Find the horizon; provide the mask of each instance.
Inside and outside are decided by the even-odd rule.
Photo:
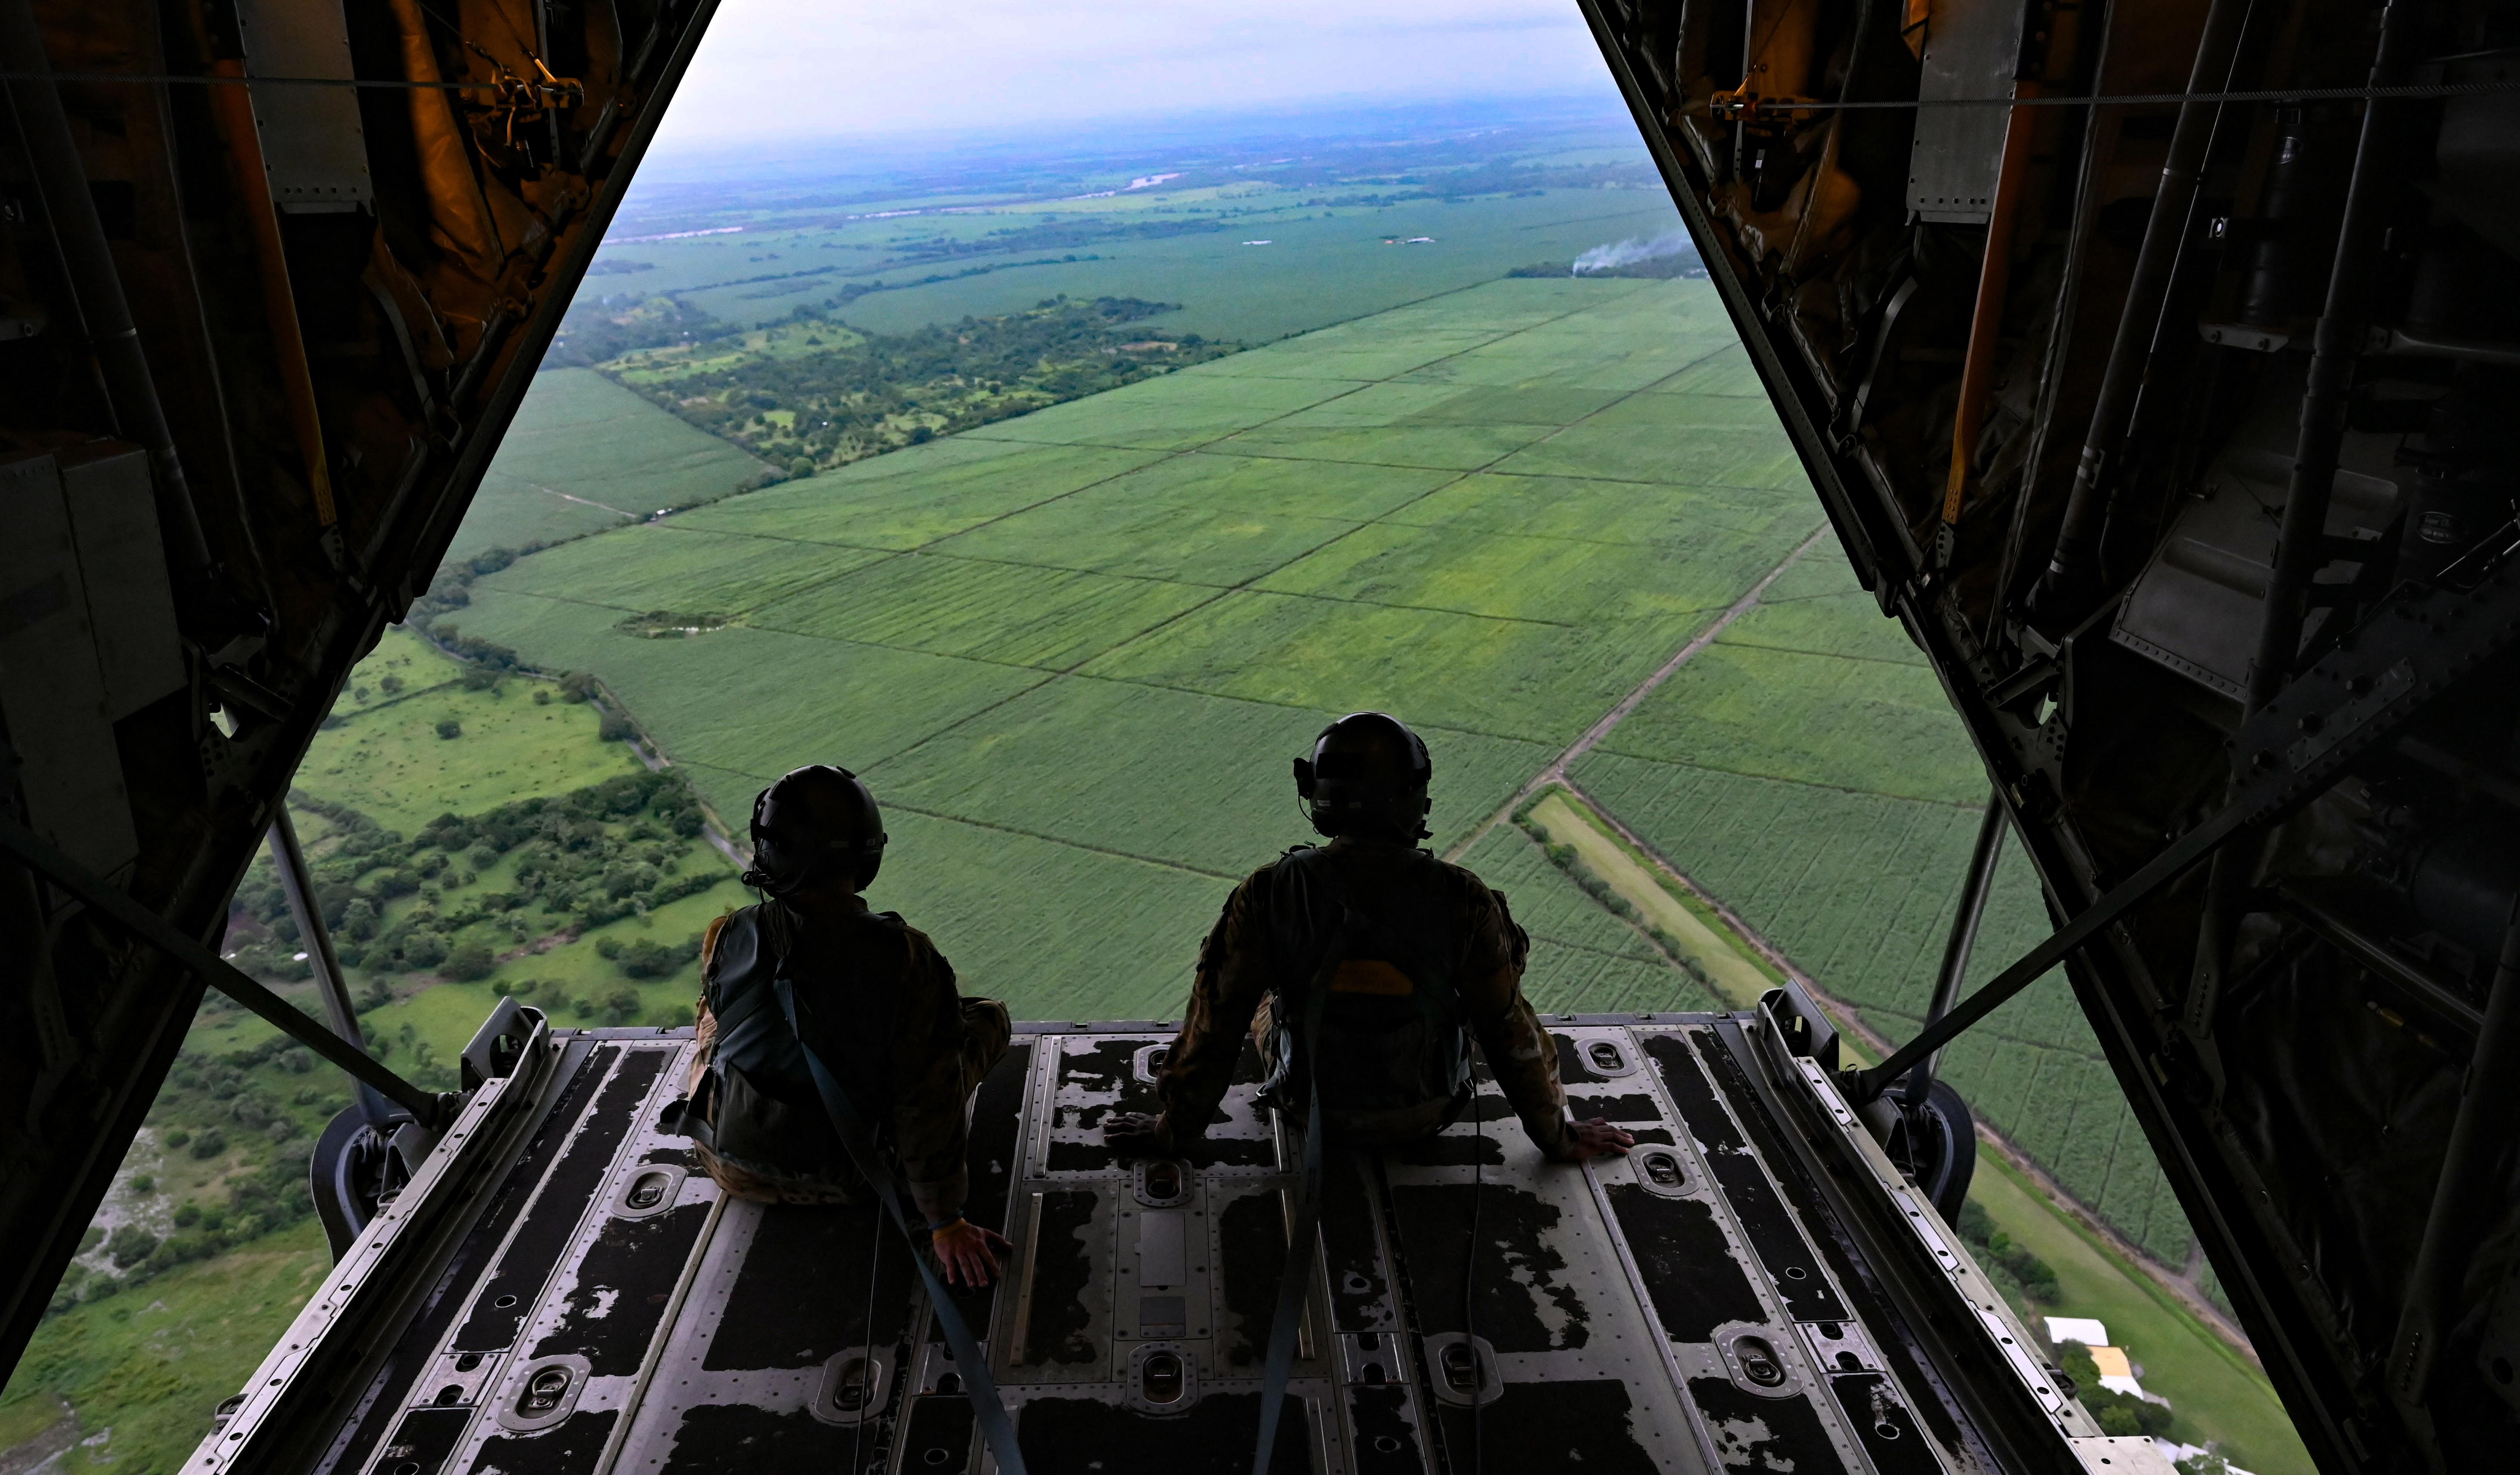
[[[948,19],[911,5],[864,3],[838,10],[788,0],[729,0],[713,22],[659,129],[647,168],[736,151],[788,150],[885,140],[1012,138],[1027,128],[1120,128],[1202,115],[1386,110],[1514,100],[1579,102],[1594,98],[1625,111],[1580,11],[1563,0],[1479,0],[1444,11],[1413,0],[1361,0],[1336,7],[1300,0],[1225,0],[1190,15],[1124,0],[982,0]],[[859,59],[871,55],[909,62],[869,68]],[[915,65],[935,57],[945,68]]]

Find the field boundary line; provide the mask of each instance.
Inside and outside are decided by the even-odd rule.
[[[1713,620],[1512,795],[1461,841],[1448,849],[1445,859],[1456,861],[1508,817],[1521,802],[1552,782],[1566,783],[1565,768],[1602,740],[1679,669],[1714,643],[1724,631],[1757,605],[1763,593],[1831,532],[1825,521]]]
[[[2194,1282],[2135,1244],[2085,1202],[2065,1188],[2012,1140],[1983,1121],[1975,1122],[1976,1133],[2038,1188],[2055,1208],[2164,1290],[2262,1372],[2264,1365],[2243,1332],[2203,1295]],[[1728,904],[1713,896],[1578,784],[1561,777],[1557,783],[1613,829],[1668,880],[1679,885],[1711,908],[1733,933],[1800,986],[1840,1025],[1878,1056],[1886,1059],[1897,1048],[1871,1025],[1859,1007],[1825,990]]]
[[[1203,870],[1181,863],[1107,847],[1085,844],[1074,840],[1012,826],[981,821],[934,810],[924,809],[896,800],[885,800],[884,808],[993,832],[1019,836],[1102,856],[1127,860],[1156,868],[1227,882],[1240,881],[1241,875]]]
[[[1974,814],[1983,813],[1983,803],[1926,798],[1855,787],[1810,780],[1748,772],[1687,759],[1653,758],[1626,753],[1614,753],[1615,756],[1676,769],[1686,769],[1704,774],[1716,774],[1828,792],[1882,800],[1897,804],[1908,804],[1956,809]]]
[[[1248,591],[1258,582],[1327,549],[1366,527],[1376,524],[1386,513],[1365,522],[1346,525],[1328,537],[1234,585],[1222,588],[1210,586],[1181,586],[1212,589],[1209,597],[1128,634],[1108,646],[1062,668],[1030,668],[1043,671],[1043,679],[933,731],[892,755],[901,758],[982,717],[1050,685],[1062,678],[1075,676],[1088,664],[1113,654],[1239,593]],[[1274,414],[1251,425],[1239,426],[1219,436],[1166,453],[1141,467],[1090,484],[1096,486],[1148,468],[1190,457],[1238,435],[1350,396],[1398,377],[1394,374],[1381,380],[1355,381],[1354,386],[1312,403]],[[1533,329],[1578,316],[1602,304],[1586,302],[1529,324],[1497,333],[1418,366],[1412,373],[1512,337]],[[1487,468],[1483,467],[1459,472],[1389,510],[1395,512],[1417,504]],[[1077,494],[1087,488],[1080,487],[988,519],[946,536],[956,536]],[[1568,424],[1578,424],[1642,391],[1629,391]],[[945,540],[939,538],[905,553],[917,553]],[[1491,467],[1512,453],[1508,451],[1486,464]],[[1560,425],[1542,440],[1553,437],[1569,426]],[[1699,355],[1688,367],[1703,362],[1708,355]],[[864,567],[882,567],[882,559]],[[839,577],[851,576],[863,570],[851,570]]]

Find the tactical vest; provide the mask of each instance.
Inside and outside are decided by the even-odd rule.
[[[898,970],[888,978],[817,976],[830,971],[800,965],[795,917],[774,902],[738,910],[726,918],[712,950],[703,987],[717,1032],[708,1069],[681,1117],[682,1128],[700,1144],[738,1164],[788,1176],[853,1182],[857,1177],[816,1090],[801,1049],[777,997],[774,981],[786,978],[814,1033],[817,1049],[865,1121],[876,1125],[889,1115],[892,1043],[898,1000]],[[848,941],[878,949],[899,942],[903,924],[895,914],[871,914],[842,923],[872,934]]]
[[[1462,945],[1456,888],[1439,862],[1421,851],[1373,852],[1296,849],[1266,872],[1276,990],[1270,1019],[1273,1069],[1266,1091],[1280,1104],[1301,1111],[1310,1087],[1309,1074],[1318,1070],[1325,1124],[1333,1135],[1358,1143],[1418,1137],[1449,1122],[1468,1100],[1470,1080],[1468,1021],[1452,972]],[[1321,1009],[1312,1052],[1303,1044],[1309,1007],[1318,991]]]

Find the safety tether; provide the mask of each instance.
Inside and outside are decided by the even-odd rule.
[[[1305,1128],[1300,1190],[1288,1234],[1286,1255],[1268,1349],[1253,1475],[1270,1475],[1301,1318],[1307,1296],[1317,1230],[1323,1169],[1323,1121],[1318,1067],[1318,1037],[1327,992],[1318,978],[1307,991],[1302,1029],[1303,1067],[1308,1083],[1309,1109]]]
[[[775,973],[772,984],[833,1126],[861,1175],[872,1184],[912,1249],[912,1259],[922,1276],[939,1329],[943,1332],[976,1420],[1000,1475],[1027,1475],[1011,1417],[989,1372],[985,1355],[953,1303],[942,1280],[920,1248],[889,1169],[879,1157],[870,1132],[800,1028],[791,983]]]

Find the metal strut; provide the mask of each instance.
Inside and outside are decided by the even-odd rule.
[[[1928,1028],[1950,1012],[1959,993],[1992,886],[2005,829],[2006,815],[2000,792],[1991,796],[1974,844],[1959,904],[1924,1020]],[[1911,1107],[1922,1107],[1929,1098],[1939,1059],[1939,1050],[1923,1059],[1908,1077],[1903,1097]]]
[[[1868,1104],[1904,1076],[2137,906],[2200,862],[2253,819],[2256,806],[2237,802],[2218,811],[2037,947],[1877,1065],[1846,1075],[1844,1093],[1853,1105]]]
[[[429,1093],[396,1074],[109,883],[91,873],[31,831],[0,816],[0,848],[98,912],[115,919],[146,942],[202,976],[205,983],[219,990],[315,1052],[411,1113],[425,1127],[433,1127],[447,1115],[454,1098]]]

